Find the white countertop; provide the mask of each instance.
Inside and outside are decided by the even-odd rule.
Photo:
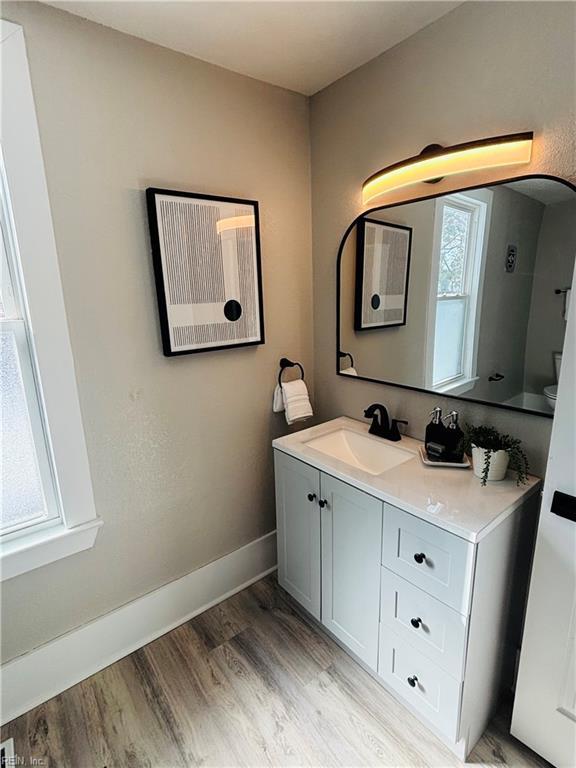
[[[347,417],[341,417],[317,426],[273,440],[273,447],[369,494],[443,528],[475,544],[507,517],[525,500],[539,489],[541,481],[530,475],[526,484],[517,486],[514,478],[492,483],[483,488],[471,469],[451,469],[424,465],[418,453],[421,442],[405,435],[400,442],[390,444],[414,454],[413,459],[375,476],[307,446],[307,441],[342,428],[368,435],[369,425]],[[383,438],[368,436],[379,442]]]

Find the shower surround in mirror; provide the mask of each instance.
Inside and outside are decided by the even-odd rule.
[[[565,330],[564,295],[554,292],[572,286],[576,248],[576,190],[566,182],[544,177],[528,177],[485,187],[475,188],[368,211],[352,224],[340,246],[338,284],[339,307],[338,344],[339,373],[347,375],[344,355],[353,355],[357,377],[552,416]],[[357,331],[357,285],[366,259],[371,257],[362,234],[366,221],[395,225],[412,231],[408,293],[403,326]]]

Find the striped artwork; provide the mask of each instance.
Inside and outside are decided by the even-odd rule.
[[[355,309],[355,331],[403,325],[406,323],[407,296],[412,228],[366,219],[359,221],[357,238],[356,292]]]
[[[218,198],[149,188],[147,197],[164,351],[167,356],[220,348],[264,343],[257,202],[225,198]]]

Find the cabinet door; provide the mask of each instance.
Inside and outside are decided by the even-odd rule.
[[[276,498],[278,555],[278,582],[288,592],[313,616],[320,620],[320,581],[321,577],[320,556],[320,509],[318,505],[320,477],[319,471],[279,451],[275,451]]]
[[[321,479],[322,551],[322,621],[325,626],[360,658],[373,669],[377,669],[380,583],[380,554],[383,508],[382,502],[323,473]]]

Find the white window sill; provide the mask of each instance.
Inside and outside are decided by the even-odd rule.
[[[103,522],[100,518],[69,528],[62,523],[49,528],[27,534],[0,544],[0,581],[4,581],[60,559],[93,547],[99,530]]]
[[[462,394],[472,389],[480,378],[478,376],[467,379],[463,379],[434,389],[434,391],[440,394],[444,393],[454,395]]]

